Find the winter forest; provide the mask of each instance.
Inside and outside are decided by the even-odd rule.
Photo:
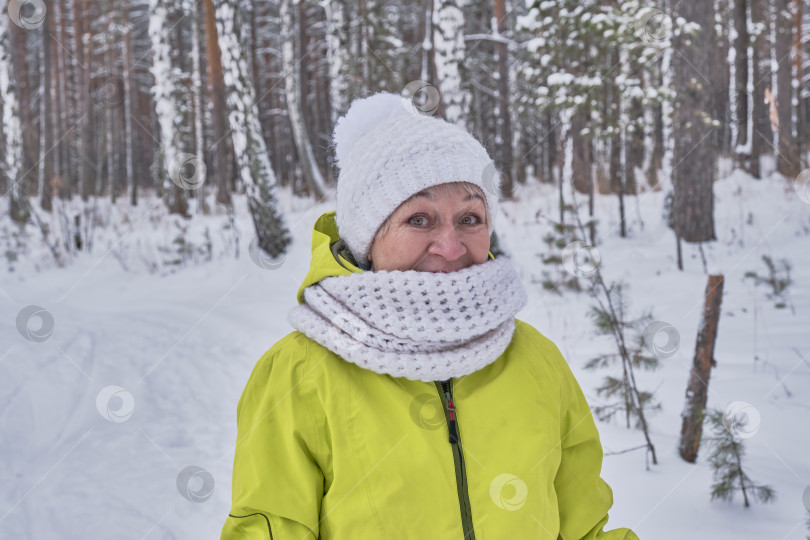
[[[256,359],[290,329],[285,317],[308,267],[311,225],[320,214],[333,209],[337,184],[332,129],[354,98],[385,90],[468,130],[485,145],[498,167],[483,182],[503,206],[492,250],[515,258],[531,300],[520,316],[558,343],[590,402],[605,448],[604,475],[615,491],[610,527],[631,526],[642,539],[810,539],[810,353],[807,337],[810,292],[810,0],[246,0],[0,0],[0,307],[0,538],[216,538],[228,512],[237,400]]]

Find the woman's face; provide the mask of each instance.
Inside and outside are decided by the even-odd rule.
[[[390,216],[388,230],[376,237],[372,244],[369,256],[373,270],[411,270],[431,272],[452,272],[487,261],[490,243],[485,203],[481,196],[473,194],[463,186],[454,184],[442,189],[427,189],[413,196],[398,207]]]

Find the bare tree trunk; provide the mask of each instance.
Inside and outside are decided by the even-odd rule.
[[[792,41],[793,20],[790,13],[790,0],[775,0],[775,6],[776,36],[775,49],[777,61],[777,92],[776,96],[779,120],[778,135],[778,149],[777,170],[786,177],[792,180],[800,173],[799,157],[793,132],[792,80],[792,71],[793,65],[790,58]]]
[[[690,40],[683,34],[674,38],[676,67],[675,71],[676,85],[678,93],[675,104],[675,146],[673,180],[674,185],[673,214],[675,229],[680,237],[687,242],[701,242],[715,240],[713,183],[716,172],[716,151],[711,114],[713,110],[712,87],[712,59],[714,12],[712,1],[700,2],[689,2],[680,4],[680,15],[689,22],[697,23],[701,28]]]
[[[295,24],[290,7],[290,0],[280,0],[279,4],[281,21],[282,45],[282,53],[284,61],[284,73],[285,91],[289,115],[303,176],[312,192],[320,199],[325,193],[325,182],[317,163],[312,148],[301,104],[301,78],[300,63],[296,62],[295,46],[294,29]]]
[[[213,102],[211,114],[213,121],[213,160],[214,166],[212,172],[216,179],[217,191],[216,201],[227,206],[231,205],[230,191],[228,187],[228,155],[225,139],[227,135],[227,121],[226,117],[227,107],[225,95],[225,88],[218,37],[213,0],[203,0],[203,10],[205,23],[206,45],[206,54],[208,65],[208,83]]]
[[[345,0],[325,0],[321,3],[326,13],[327,33],[326,37],[327,47],[327,56],[329,68],[329,75],[330,117],[332,124],[336,123],[339,117],[348,110],[350,98],[349,89],[348,70],[352,60],[348,52],[348,25]]]
[[[682,458],[688,462],[695,463],[701,438],[704,413],[707,397],[711,369],[715,364],[713,355],[721,309],[724,279],[722,275],[710,275],[707,282],[703,315],[698,333],[694,359],[686,394],[686,405],[684,410],[679,451]]]
[[[40,155],[43,162],[43,174],[41,179],[42,183],[39,190],[40,196],[40,205],[43,210],[50,212],[52,208],[52,201],[54,180],[54,170],[55,154],[52,147],[55,140],[53,128],[53,90],[52,67],[54,24],[54,17],[46,17],[42,27],[43,31],[42,96],[42,124],[43,134]]]
[[[752,45],[752,65],[753,69],[752,78],[754,82],[754,95],[752,113],[753,128],[751,154],[751,173],[756,178],[761,178],[762,173],[760,159],[762,155],[770,153],[772,137],[770,123],[768,119],[768,111],[764,102],[767,88],[770,88],[771,77],[770,60],[770,51],[768,39],[770,20],[767,3],[762,1],[752,1],[750,5],[751,11],[751,23],[760,30],[756,35]]]
[[[515,177],[514,162],[512,151],[512,138],[511,105],[509,83],[509,59],[507,41],[500,39],[496,45],[498,68],[498,98],[495,112],[496,124],[496,151],[500,168],[504,174],[503,183],[501,190],[503,197],[510,199],[513,195],[513,182]],[[508,30],[505,0],[495,0],[494,7],[494,20],[495,28],[492,29],[494,34],[504,37]]]
[[[194,153],[203,163],[205,159],[204,136],[204,111],[202,105],[202,98],[201,59],[199,41],[200,28],[199,27],[199,19],[198,2],[188,2],[189,15],[191,19],[192,59],[192,73],[194,128]],[[196,191],[197,207],[197,213],[208,213],[205,203],[205,183]]]
[[[733,0],[733,24],[736,35],[733,44],[735,55],[734,65],[735,71],[734,91],[736,95],[736,119],[737,123],[736,138],[733,142],[735,159],[745,170],[749,170],[750,165],[747,161],[747,155],[744,157],[739,154],[740,150],[748,144],[748,116],[749,112],[748,105],[749,96],[748,89],[749,73],[748,66],[749,58],[748,54],[749,38],[747,16],[747,0]]]
[[[466,53],[464,37],[464,15],[461,4],[456,0],[434,0],[433,25],[434,58],[437,82],[441,96],[443,116],[450,122],[466,128],[469,113],[470,95],[464,88],[463,73],[463,64]]]

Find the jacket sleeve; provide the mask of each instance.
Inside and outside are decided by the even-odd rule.
[[[261,358],[254,368],[237,406],[237,439],[234,458],[232,493],[232,505],[221,534],[221,540],[291,540],[316,539],[319,535],[319,516],[324,487],[324,478],[315,456],[318,449],[315,426],[317,412],[308,399],[305,375],[306,349],[292,350],[288,341],[286,348],[278,344]]]
[[[636,534],[625,528],[602,531],[608,520],[608,511],[613,503],[612,490],[600,476],[603,456],[599,435],[590,410],[582,391],[566,362],[560,357],[562,362],[563,378],[560,388],[561,416],[561,460],[554,482],[557,495],[560,519],[560,539],[565,540],[638,540]]]

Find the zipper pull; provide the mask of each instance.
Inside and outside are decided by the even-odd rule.
[[[452,395],[450,389],[450,383],[448,379],[447,383],[443,382],[442,385],[444,389],[447,400],[447,407],[449,414],[450,421],[448,426],[449,432],[449,442],[455,445],[458,441],[456,426],[456,420],[455,407],[452,399]]]

